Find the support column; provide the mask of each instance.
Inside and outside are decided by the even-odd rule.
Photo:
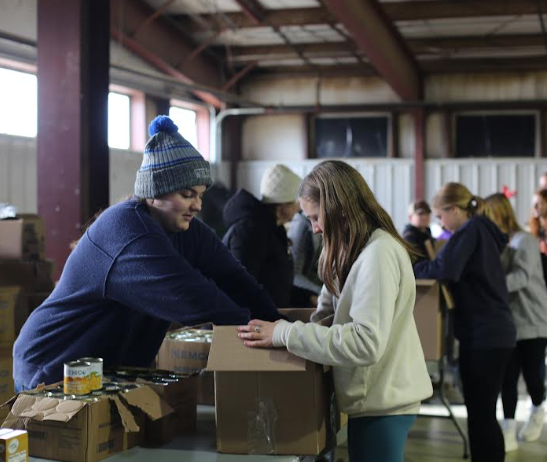
[[[95,213],[109,205],[109,153],[107,135],[109,68],[109,0],[49,0],[38,4],[38,211],[45,221],[47,257],[55,260],[58,277],[70,252],[69,244],[80,236],[82,227]]]
[[[417,108],[412,111],[414,121],[415,141],[415,146],[414,167],[415,171],[414,180],[414,188],[415,200],[419,200],[424,199],[425,191],[425,167],[424,163],[425,155],[425,112],[423,108]]]

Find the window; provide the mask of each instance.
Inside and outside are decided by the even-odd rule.
[[[174,106],[171,106],[169,112],[169,116],[178,127],[179,133],[197,149],[198,148],[196,112],[192,110]]]
[[[36,137],[37,133],[37,79],[35,75],[3,68],[0,68],[0,133],[28,137]]]
[[[534,157],[536,152],[537,113],[522,113],[514,114],[456,114],[455,127],[455,156],[460,158],[493,156],[498,157]]]
[[[110,92],[108,99],[108,141],[109,147],[120,149],[129,149],[130,147],[131,134],[130,127],[131,126],[130,107],[131,100],[130,96],[118,93]]]
[[[335,157],[388,157],[388,141],[389,119],[386,115],[371,115],[369,116],[335,117],[316,117],[314,127],[316,156],[320,158]]]

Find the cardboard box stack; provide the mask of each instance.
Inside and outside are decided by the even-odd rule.
[[[0,405],[13,395],[13,383],[11,377],[12,360],[11,355],[13,344],[22,326],[31,312],[43,302],[55,287],[52,279],[53,269],[52,261],[45,260],[45,226],[39,216],[22,214],[15,219],[6,219],[0,220]]]
[[[197,404],[214,405],[214,382],[213,373],[206,371],[208,357],[211,344],[213,331],[211,330],[188,328],[182,328],[169,332],[166,336],[161,346],[156,359],[156,366],[160,369],[172,371],[176,373],[187,374],[198,374],[197,381]]]

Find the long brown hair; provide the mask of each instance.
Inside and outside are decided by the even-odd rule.
[[[434,209],[443,209],[449,207],[457,207],[467,212],[468,217],[479,215],[484,215],[486,211],[485,200],[472,194],[467,187],[459,183],[449,182],[442,186],[441,188],[434,197],[432,205]]]
[[[516,233],[522,231],[522,229],[518,223],[512,205],[504,194],[500,193],[495,193],[485,198],[486,206],[486,215],[499,227],[501,231],[512,236]]]
[[[298,197],[319,206],[320,213],[324,221],[323,238],[323,249],[319,260],[318,271],[321,279],[332,294],[339,295],[342,289],[353,264],[376,229],[383,229],[396,239],[407,251],[411,255],[416,255],[415,251],[398,233],[391,218],[378,202],[362,176],[356,169],[341,161],[324,161],[316,166],[304,179],[300,186]]]

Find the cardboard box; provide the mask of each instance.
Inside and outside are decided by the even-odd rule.
[[[215,391],[217,434],[217,450],[222,453],[316,455],[325,447],[327,440],[327,428],[330,428],[329,394],[326,374],[323,367],[292,355],[285,349],[256,349],[245,347],[237,335],[237,326],[214,327],[214,335],[207,368],[215,372]]]
[[[15,219],[8,219],[0,220],[0,259],[41,259],[45,258],[45,225],[42,219],[38,215],[26,214],[21,214]]]
[[[92,402],[73,400],[59,400],[51,398],[20,394],[9,403],[10,411],[2,427],[25,428],[29,434],[30,456],[73,462],[92,462],[100,460],[131,447],[139,439],[130,437],[130,432],[138,434],[141,430],[132,409],[138,408],[154,421],[174,412],[149,386],[143,386],[124,393],[112,395],[102,395],[98,401]]]
[[[204,341],[186,341],[173,338],[179,333],[184,332],[211,335],[211,330],[205,330],[182,328],[168,333],[163,342],[159,350],[156,360],[156,365],[158,369],[173,371],[182,374],[192,374],[199,373],[197,380],[197,396],[198,404],[214,405],[214,382],[211,374],[201,373],[207,366],[207,362],[210,349],[211,343]]]
[[[414,317],[426,361],[437,361],[442,358],[443,348],[442,314],[440,308],[440,298],[439,285],[436,280],[422,279],[416,280],[416,299],[414,311]]]
[[[13,368],[12,351],[11,347],[7,348],[0,348],[0,405],[1,405],[10,399],[14,394],[14,385],[12,376]]]
[[[28,462],[28,457],[29,453],[28,448],[28,435],[26,431],[22,430],[0,429],[0,462]]]
[[[19,297],[20,293],[20,287],[9,286],[11,287],[0,287],[0,347],[11,347],[15,340],[15,327],[16,311],[21,308],[19,307],[20,299]]]
[[[25,293],[36,293],[51,292],[54,288],[54,283],[52,278],[54,265],[52,260],[0,260],[0,286],[20,286]]]
[[[299,321],[306,323],[310,322],[310,318],[312,314],[315,310],[314,308],[281,308],[283,309],[278,309],[279,313],[287,317],[288,321],[292,322]]]

